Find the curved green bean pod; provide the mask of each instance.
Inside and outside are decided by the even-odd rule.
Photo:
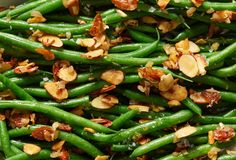
[[[229,117],[213,116],[204,116],[200,117],[196,117],[192,120],[195,122],[198,122],[204,124],[220,123],[221,122],[227,124],[236,124],[236,118],[234,117]]]
[[[114,131],[101,125],[95,123],[82,117],[78,116],[60,109],[52,106],[48,106],[41,103],[36,102],[24,101],[16,101],[18,100],[12,101],[3,100],[1,101],[0,102],[0,108],[13,108],[20,109],[29,110],[41,113],[45,113],[44,114],[57,120],[65,122],[72,125],[73,126],[78,126],[89,127],[94,129],[99,132],[110,133]]]
[[[200,115],[202,114],[202,111],[200,107],[196,104],[189,98],[187,98],[181,102],[183,103],[183,104],[191,110],[197,114]]]
[[[138,42],[145,43],[150,43],[155,41],[155,38],[152,37],[148,35],[138,31],[130,29],[128,29],[128,32],[129,34],[132,38],[133,39]]]
[[[218,69],[218,70],[211,71],[210,74],[211,74],[218,77],[223,77],[221,78],[226,77],[236,76],[236,64],[233,65],[228,67]]]
[[[223,117],[236,117],[236,109],[234,109],[230,111],[223,115]]]
[[[236,93],[232,92],[228,92],[222,91],[220,92],[221,96],[221,99],[225,101],[232,102],[236,102]]]
[[[236,155],[229,155],[225,154],[227,155],[222,155],[217,158],[217,160],[235,160],[236,159]]]

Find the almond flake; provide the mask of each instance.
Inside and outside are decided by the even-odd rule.
[[[95,45],[96,41],[92,38],[88,38],[84,39],[79,39],[75,42],[78,44],[82,46],[83,47],[91,47]]]
[[[36,51],[35,52],[44,56],[45,59],[49,61],[52,60],[56,59],[55,58],[55,57],[54,53],[49,50],[42,48],[38,48],[34,50]]]
[[[160,29],[162,33],[166,33],[171,31],[175,29],[179,24],[179,22],[175,21],[169,21],[171,22],[167,21],[161,21],[158,27],[158,29]]]
[[[101,78],[102,80],[106,80],[105,81],[110,83],[114,85],[118,85],[122,83],[124,79],[124,73],[120,70],[116,70],[112,69],[107,71],[106,71],[102,73]]]
[[[122,17],[127,17],[128,15],[126,13],[119,9],[116,9],[116,12]]]
[[[157,5],[161,8],[159,9],[164,10],[170,1],[171,0],[157,0]]]
[[[179,101],[175,100],[170,100],[172,101],[168,101],[168,106],[170,107],[174,107],[181,106],[181,103]]]
[[[42,127],[34,129],[31,134],[32,136],[33,137],[38,140],[45,140],[49,142],[53,141],[57,138],[58,134],[57,136],[58,133],[52,128],[47,126],[42,126]]]
[[[172,75],[170,74],[166,75],[161,76],[160,81],[158,85],[158,88],[159,90],[164,92],[167,91],[172,88],[175,83],[175,81]]]
[[[43,36],[38,38],[38,42],[39,40],[43,45],[47,47],[51,46],[60,48],[61,47],[63,46],[63,43],[59,37],[51,35],[45,35]]]
[[[204,0],[191,0],[193,4],[197,7],[199,7],[203,4]]]
[[[216,42],[212,44],[210,48],[210,51],[217,51],[220,45],[218,42]]]
[[[94,108],[103,109],[108,109],[113,107],[114,105],[119,103],[119,100],[114,96],[112,96],[107,94],[103,94],[97,97],[92,100],[91,104]]]
[[[222,11],[215,11],[212,15],[211,19],[212,21],[221,23],[222,22],[227,23],[231,23],[232,15],[232,11],[226,10]]]
[[[94,119],[89,119],[92,121],[96,123],[101,124],[106,127],[110,127],[112,125],[112,121],[109,120],[104,118],[92,118]]]
[[[194,77],[198,75],[199,71],[198,63],[197,62],[195,58],[193,57],[195,56],[189,55],[182,55],[179,60],[178,62],[179,66],[179,70],[189,77],[193,78]]]
[[[62,0],[64,7],[69,9],[69,11],[72,16],[77,16],[79,14],[80,8],[80,1],[78,0]]]
[[[83,130],[87,132],[93,133],[93,134],[97,132],[93,129],[88,127],[84,127],[84,129]]]
[[[77,74],[74,68],[72,67],[74,66],[71,66],[67,67],[63,67],[58,71],[57,76],[62,80],[68,82],[74,81],[77,77]]]
[[[181,101],[187,98],[187,93],[188,95],[186,88],[177,84],[175,84],[171,89],[165,92],[160,92],[161,95],[168,100],[174,100]]]
[[[98,49],[96,50],[90,51],[84,54],[81,54],[81,57],[88,59],[92,59],[90,60],[94,59],[98,59],[105,56],[106,54],[103,49]]]
[[[94,159],[97,160],[108,160],[109,158],[109,156],[107,155],[101,155],[103,156],[98,156]]]
[[[14,73],[17,74],[31,73],[37,71],[38,70],[38,66],[35,66],[35,63],[29,63],[23,66],[18,66],[14,69]]]
[[[128,108],[132,110],[139,110],[141,112],[149,112],[150,108],[149,106],[139,105],[129,105]]]
[[[196,59],[199,71],[200,76],[201,75],[205,75],[206,73],[205,67],[209,66],[208,65],[208,64],[205,57],[199,54],[195,54],[197,55],[194,55],[195,60]]]
[[[66,88],[65,87],[65,82],[61,81],[57,81],[59,82],[46,82],[44,85],[44,87],[49,94],[55,99],[60,101],[68,98],[68,92]]]
[[[212,160],[217,160],[217,156],[218,152],[219,152],[222,150],[216,147],[212,147],[208,153],[208,158],[210,158]]]
[[[193,16],[194,12],[196,12],[197,9],[194,7],[190,7],[186,12],[187,16],[189,17]]]
[[[65,142],[63,139],[62,141],[60,141],[56,143],[52,146],[52,150],[54,151],[58,151],[62,150],[63,146]]]
[[[196,127],[189,126],[185,126],[187,127],[184,127],[176,131],[175,134],[176,138],[180,139],[185,137],[189,137],[187,136],[191,135],[197,131]]]
[[[215,141],[214,136],[214,132],[213,131],[209,131],[208,134],[208,143],[210,144],[214,144]]]
[[[27,23],[41,23],[46,21],[46,20],[43,16],[39,11],[33,11],[32,10],[31,15],[33,18],[29,18],[27,21]]]
[[[112,0],[112,3],[118,8],[122,10],[128,11],[132,11],[136,9],[138,6],[138,0]]]
[[[29,155],[34,155],[40,152],[41,150],[42,149],[38,146],[34,144],[24,144],[23,149],[24,152]]]
[[[90,35],[94,37],[98,37],[98,38],[104,35],[105,33],[105,24],[103,22],[102,18],[100,14],[97,14],[94,19],[93,24],[89,31]]]

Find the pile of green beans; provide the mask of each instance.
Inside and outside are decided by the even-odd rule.
[[[179,0],[170,0],[166,6],[158,6],[164,1],[160,0],[77,0],[70,1],[62,0],[27,0],[25,3],[0,11],[0,159],[13,160],[49,159],[72,160],[179,160],[195,160],[210,157],[212,151],[219,150],[216,156],[218,160],[236,160],[235,154],[228,154],[230,149],[236,144],[235,130],[236,126],[236,39],[232,37],[236,35],[236,3],[229,0],[225,1],[207,0],[203,1]],[[201,64],[193,54],[199,54],[206,64],[205,68],[206,74],[199,74],[193,77],[185,75],[178,62],[185,53],[177,47],[185,41],[191,41],[199,47],[199,53],[187,53],[195,58],[199,69]],[[58,76],[60,70],[65,68],[63,63],[68,64],[76,73],[74,80],[67,82]],[[62,100],[56,98],[45,86],[49,83],[66,82],[64,86],[58,85],[57,95],[62,95],[63,91],[67,90],[68,96]],[[122,73],[121,83],[115,84],[102,76],[109,71],[118,71]],[[16,69],[32,62],[38,68],[34,71],[20,74]],[[103,49],[105,54],[99,57],[91,58],[85,58],[86,53],[98,49]],[[162,91],[159,85],[165,80],[165,74],[174,79],[166,87],[172,86],[166,91]],[[52,46],[56,40],[44,42],[39,39],[43,36],[52,36],[62,43],[61,47]],[[181,96],[183,92],[175,91],[173,86],[183,86],[188,94],[180,100],[171,97]],[[94,40],[95,44],[87,48],[82,42],[87,39]],[[177,60],[169,66],[165,64],[173,61],[173,53],[168,52],[167,46],[176,51],[174,56]],[[217,139],[217,131],[222,131],[220,137],[233,135],[222,140]],[[91,32],[92,28],[96,30],[96,34],[102,30],[106,30],[98,36]],[[36,151],[32,148],[25,148],[30,144],[40,148]],[[96,105],[94,101],[103,96],[106,96]],[[96,18],[98,13],[101,17],[101,25]],[[184,137],[177,137],[182,128]],[[76,9],[80,9],[78,15],[72,15]],[[116,75],[111,75],[107,78],[117,79]],[[55,58],[47,59],[50,53]],[[197,101],[194,97],[195,94],[199,96]],[[191,130],[183,130],[190,126]],[[221,18],[216,21],[214,16]],[[166,98],[165,93],[171,95]],[[33,18],[36,22],[30,23]],[[46,18],[41,22],[37,21]],[[98,48],[94,46],[99,44]]]

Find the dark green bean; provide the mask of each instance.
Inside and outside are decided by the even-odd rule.
[[[223,77],[221,78],[226,77],[236,76],[236,64],[233,65],[228,67],[217,69],[219,70],[215,70],[209,73],[211,74],[218,77]]]
[[[232,124],[236,124],[236,118],[234,117],[229,117],[213,116],[203,116],[201,117],[195,117],[193,120],[194,122],[198,122],[204,124],[210,124],[214,123],[216,124],[221,122],[222,123]]]
[[[38,154],[34,155],[31,156],[25,153],[18,154],[16,155],[6,159],[7,160],[29,160],[36,159],[34,160],[39,159],[48,159],[52,158],[50,156],[51,152],[52,151],[48,150],[42,149],[44,150],[41,150]]]
[[[221,95],[221,99],[225,101],[232,102],[236,102],[236,93],[230,92],[221,91],[220,93]]]
[[[155,41],[155,38],[152,37],[148,35],[138,31],[130,29],[128,29],[128,32],[129,34],[132,38],[133,39],[138,42],[145,43],[150,43]]]
[[[181,102],[183,103],[183,104],[191,110],[199,115],[203,114],[202,113],[202,111],[200,107],[196,104],[189,98],[187,98]]]
[[[234,109],[230,111],[223,115],[223,117],[235,117],[236,115],[236,109]]]
[[[18,100],[12,101],[7,101],[3,100],[1,101],[0,102],[0,108],[14,108],[18,109],[31,110],[36,112],[43,113],[48,116],[67,123],[73,125],[77,126],[90,127],[100,132],[109,133],[114,131],[101,125],[95,123],[82,117],[78,116],[60,109],[52,106],[48,106],[41,103],[36,102],[24,101],[16,101]]]

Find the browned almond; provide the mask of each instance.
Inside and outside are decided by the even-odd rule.
[[[181,103],[179,101],[175,100],[171,100],[169,101],[168,102],[168,106],[170,107],[174,107],[181,106]]]
[[[218,22],[231,23],[232,15],[233,12],[228,10],[225,10],[221,11],[215,11],[212,15],[211,20],[215,22]]]
[[[46,82],[44,85],[44,87],[49,94],[55,99],[60,101],[64,99],[67,99],[68,97],[68,92],[66,88],[65,87],[65,82],[63,81],[59,81],[57,82]]]
[[[165,98],[169,100],[174,100],[181,101],[187,98],[187,93],[188,95],[186,88],[177,84],[175,84],[171,89],[165,92],[160,92],[161,95]]]
[[[84,39],[79,39],[75,42],[78,44],[84,47],[90,47],[94,46],[96,42],[95,39],[91,38],[88,38]]]
[[[138,0],[112,0],[112,3],[118,8],[122,10],[128,11],[132,11],[136,9],[138,6]]]
[[[203,4],[204,0],[191,0],[192,3],[197,7],[199,7]]]
[[[214,132],[213,131],[209,131],[208,134],[208,143],[210,144],[214,144],[215,141],[214,136]]]
[[[170,1],[171,0],[157,0],[157,4],[160,8],[160,9],[164,10]]]
[[[34,144],[24,144],[23,149],[24,152],[29,155],[33,155],[39,153],[41,150],[42,149],[38,146]]]
[[[113,107],[114,105],[119,103],[118,99],[114,96],[112,96],[107,94],[103,94],[93,99],[91,103],[92,106],[99,109],[108,109]]]
[[[103,49],[99,49],[91,51],[90,51],[84,54],[81,54],[81,57],[88,59],[98,59],[105,56],[105,53]]]
[[[62,141],[60,141],[56,143],[52,146],[52,150],[54,151],[58,151],[62,149],[65,142],[63,139]]]
[[[39,11],[32,11],[31,14],[32,18],[29,18],[27,21],[27,23],[41,23],[46,21],[46,20],[43,16]]]
[[[187,16],[189,17],[193,16],[194,13],[197,9],[194,7],[190,7],[186,12]]]
[[[30,73],[34,72],[38,70],[38,66],[35,65],[35,63],[29,63],[23,66],[18,66],[14,69],[14,73],[19,74]]]
[[[178,62],[179,64],[179,70],[189,77],[193,78],[194,77],[198,75],[199,71],[198,64],[195,58],[193,57],[195,56],[189,55],[182,55],[179,60]]]
[[[128,108],[132,110],[139,110],[141,112],[149,112],[150,108],[149,106],[139,105],[129,105]]]
[[[212,147],[208,153],[208,158],[210,158],[212,160],[216,160],[217,158],[218,153],[222,150],[221,149],[216,147]]]
[[[158,85],[158,89],[161,91],[165,91],[163,92],[167,91],[172,88],[175,83],[176,82],[171,74],[167,74],[169,75],[165,75],[161,76],[160,81]]]
[[[199,54],[195,54],[197,55],[194,55],[194,57],[197,62],[198,67],[199,71],[200,76],[201,75],[205,75],[206,74],[206,70],[205,69],[208,65],[207,61],[205,57]]]
[[[101,79],[106,81],[114,85],[118,85],[122,83],[124,79],[124,75],[123,71],[119,70],[116,70],[113,69],[106,71],[102,73],[101,78]]]
[[[60,48],[61,47],[63,46],[63,43],[59,37],[51,35],[45,35],[43,36],[38,38],[38,42],[39,40],[43,45],[47,47],[51,46]]]
[[[54,53],[49,50],[42,48],[38,48],[34,50],[39,54],[43,55],[45,59],[51,61],[49,60],[54,60],[55,58],[55,57]]]
[[[32,133],[31,132],[32,137],[33,137],[38,140],[45,140],[49,142],[53,141],[57,138],[56,133],[56,131],[50,127],[44,126],[42,126],[42,127],[34,129]]]
[[[71,82],[75,80],[77,76],[77,74],[74,68],[72,67],[74,66],[70,66],[68,67],[64,67],[59,70],[57,74],[58,77],[62,80],[67,82]]]
[[[92,27],[90,28],[89,32],[91,36],[99,38],[100,37],[104,35],[105,35],[105,28],[106,30],[105,25],[103,22],[101,15],[99,13],[95,16]]]

